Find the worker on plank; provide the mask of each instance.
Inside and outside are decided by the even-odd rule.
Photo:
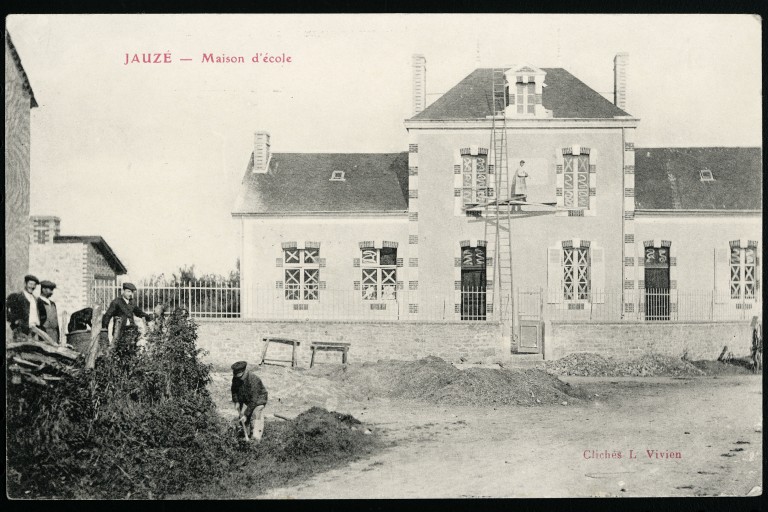
[[[243,427],[246,441],[252,439],[257,442],[261,440],[264,428],[264,422],[263,411],[268,399],[268,393],[260,378],[247,369],[247,361],[238,361],[232,365],[233,375],[231,390],[232,398],[239,416],[239,421]]]

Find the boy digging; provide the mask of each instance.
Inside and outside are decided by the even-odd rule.
[[[246,369],[247,363],[243,361],[238,361],[232,365],[233,375],[231,391],[233,401],[239,416],[239,420],[243,428],[246,441],[252,439],[259,443],[263,435],[264,425],[263,411],[268,399],[268,393],[260,378]]]

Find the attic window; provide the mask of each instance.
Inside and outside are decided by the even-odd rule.
[[[703,182],[711,182],[715,181],[711,170],[707,169],[702,169],[704,170],[700,170],[700,181]]]
[[[330,181],[345,181],[345,175],[344,171],[339,170],[335,170],[332,174]]]

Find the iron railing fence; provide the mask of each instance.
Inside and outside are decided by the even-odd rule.
[[[163,304],[171,308],[184,308],[189,311],[190,316],[198,318],[237,318],[241,317],[240,287],[226,282],[220,283],[201,281],[191,281],[181,284],[153,283],[149,284],[145,283],[137,284],[137,291],[134,295],[134,303],[144,311],[151,312],[157,304]],[[92,288],[91,298],[94,304],[100,304],[103,308],[107,308],[110,302],[121,294],[121,285],[95,283]]]
[[[269,320],[329,320],[352,321],[358,320],[381,321],[419,320],[432,321],[508,321],[513,305],[509,294],[499,294],[494,304],[489,303],[491,292],[475,287],[436,288],[417,287],[406,289],[382,289],[372,293],[370,289],[330,289],[326,288],[298,289],[242,287],[226,283],[190,282],[179,285],[159,284],[138,284],[134,302],[145,311],[151,311],[158,302],[171,307],[184,307],[196,318],[243,318]],[[566,300],[562,290],[548,291],[544,289],[517,289],[513,306],[520,320],[631,321],[725,321],[748,320],[762,312],[760,297],[748,298],[707,290],[652,289],[632,290],[591,290],[579,300]],[[92,301],[105,307],[120,294],[120,286],[97,283],[92,290]]]

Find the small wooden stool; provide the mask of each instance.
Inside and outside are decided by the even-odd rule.
[[[264,346],[259,365],[268,364],[274,364],[274,362],[290,362],[293,369],[297,366],[296,350],[300,343],[300,342],[296,340],[276,337],[263,338]],[[292,353],[290,361],[286,360],[271,359],[269,360],[266,359],[267,350],[270,344],[271,343],[278,343],[292,346]],[[271,361],[273,362],[266,362]]]
[[[310,346],[311,352],[310,368],[313,368],[316,351],[338,351],[342,352],[342,364],[346,366],[347,362],[348,354],[350,343],[332,342],[312,342]]]

